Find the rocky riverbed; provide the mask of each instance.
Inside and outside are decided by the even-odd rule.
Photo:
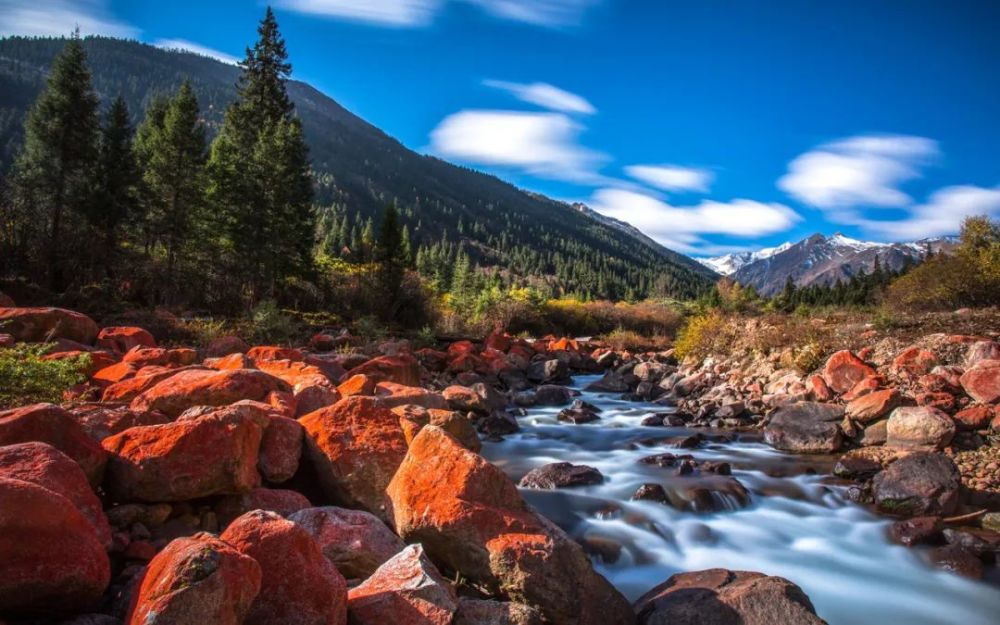
[[[60,309],[7,307],[0,310],[0,347],[39,340],[54,343],[47,358],[92,357],[88,381],[67,393],[64,404],[15,407],[0,414],[0,623],[146,624],[229,623],[654,624],[717,623],[991,623],[1000,604],[996,586],[997,518],[996,405],[1000,397],[1000,347],[991,336],[933,335],[910,345],[832,354],[815,373],[795,372],[780,354],[678,363],[670,352],[631,354],[569,339],[521,340],[502,335],[417,350],[404,341],[367,345],[342,332],[320,333],[302,347],[250,346],[229,336],[199,348],[161,346],[141,327],[100,327],[86,315]]]

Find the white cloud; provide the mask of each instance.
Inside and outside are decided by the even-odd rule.
[[[597,190],[591,201],[592,207],[600,213],[631,224],[664,245],[685,253],[712,254],[721,248],[706,241],[701,235],[718,234],[750,238],[784,231],[800,220],[800,216],[789,207],[776,203],[764,203],[746,199],[737,199],[727,202],[704,200],[695,206],[677,207],[649,195],[619,188],[608,188]]]
[[[550,84],[538,82],[527,84],[495,80],[486,80],[482,83],[489,87],[507,91],[520,100],[529,103],[551,110],[570,113],[578,113],[590,115],[597,112],[595,107],[583,97],[561,89]]]
[[[203,56],[213,58],[227,64],[235,65],[241,60],[236,57],[208,47],[182,39],[159,39],[152,43],[155,47],[170,50],[181,50],[191,52]]]
[[[826,211],[830,220],[851,224],[860,219],[855,209],[861,206],[888,208],[899,208],[912,204],[912,198],[899,188],[902,183],[921,176],[920,168],[938,154],[937,142],[921,137],[899,135],[869,135],[854,137],[823,145],[794,159],[789,165],[789,172],[778,181],[778,187],[804,203]]]
[[[95,34],[119,37],[136,37],[139,33],[138,29],[114,19],[110,14],[107,0],[35,0],[28,2],[21,0],[0,0],[0,36],[20,35],[25,36],[67,36],[78,26],[82,35],[91,35]]]
[[[470,163],[511,167],[544,177],[581,182],[600,180],[596,168],[607,156],[578,145],[577,138],[584,128],[565,114],[485,110],[464,110],[445,118],[431,134],[431,151],[440,156]]]
[[[924,204],[913,206],[907,209],[908,216],[899,220],[864,220],[859,225],[873,236],[892,241],[916,240],[929,237],[958,234],[963,219],[970,216],[986,215],[995,218],[1000,217],[1000,187],[986,188],[969,185],[945,187],[933,193]]]
[[[625,168],[625,172],[630,176],[636,179],[658,188],[669,191],[687,191],[708,192],[714,176],[710,171],[704,169],[683,167],[674,165],[633,165]]]
[[[278,0],[278,4],[284,8],[302,13],[363,22],[394,27],[415,27],[429,25],[449,0]],[[566,26],[578,23],[586,10],[603,0],[450,0],[474,5],[499,18],[550,27]]]

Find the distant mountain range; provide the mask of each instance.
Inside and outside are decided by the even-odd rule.
[[[935,253],[953,248],[957,240],[951,236],[901,243],[880,243],[853,239],[838,233],[828,237],[818,233],[796,243],[788,243],[754,252],[742,252],[698,260],[703,264],[720,274],[731,277],[742,284],[753,287],[763,295],[774,295],[782,289],[789,277],[800,287],[816,284],[826,285],[848,280],[863,270],[869,273],[874,269],[876,258],[884,269],[899,270],[907,262],[918,262],[926,256],[928,248]]]

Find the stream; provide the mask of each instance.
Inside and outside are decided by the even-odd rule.
[[[556,461],[597,467],[605,477],[603,484],[545,491],[520,489],[528,502],[585,545],[599,571],[632,601],[676,572],[716,568],[756,571],[786,577],[803,588],[824,620],[833,625],[941,625],[945,624],[994,625],[1000,621],[1000,590],[995,583],[975,582],[927,565],[921,550],[891,544],[886,536],[890,521],[844,498],[845,485],[829,475],[836,458],[789,455],[772,449],[754,435],[665,427],[643,427],[638,424],[648,414],[667,412],[662,406],[623,401],[614,396],[584,392],[580,398],[602,409],[600,421],[579,425],[557,421],[560,408],[534,408],[518,420],[522,430],[500,442],[484,444],[483,454],[516,481],[532,469]],[[676,468],[640,463],[640,459],[659,453],[690,454],[697,461],[728,462],[733,476],[750,492],[750,506],[742,507],[738,497],[715,493],[709,503],[715,512],[694,512],[693,486],[709,486],[712,491],[731,483],[729,478],[713,474],[676,476]],[[676,505],[630,499],[643,483],[661,483]],[[670,446],[697,432],[707,439],[696,449],[681,449]],[[577,376],[572,387],[579,390],[600,376]]]

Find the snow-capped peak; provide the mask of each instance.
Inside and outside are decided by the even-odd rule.
[[[774,256],[792,247],[793,243],[787,242],[777,246],[763,249],[753,252],[749,251],[732,253],[717,257],[696,259],[702,264],[722,275],[732,275],[748,264]]]
[[[889,244],[858,240],[847,237],[838,232],[827,239],[827,241],[837,247],[844,247],[856,250],[863,250],[889,246]]]

